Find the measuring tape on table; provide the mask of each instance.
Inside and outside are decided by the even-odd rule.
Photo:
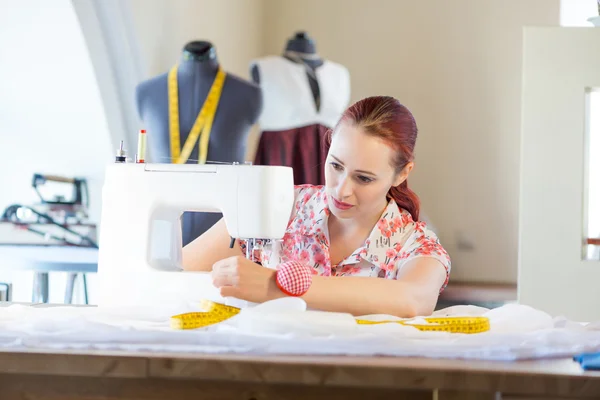
[[[392,320],[377,321],[373,321],[361,319],[356,319],[357,324],[362,325],[369,325],[389,323],[395,323],[416,328],[422,331],[440,331],[454,333],[472,334],[484,332],[490,330],[490,323],[488,317],[428,317],[423,319],[428,324],[419,324],[411,323],[412,319],[396,321]],[[238,314],[242,309],[206,300],[201,300],[201,307],[204,312],[193,312],[176,315],[170,318],[170,325],[172,329],[196,329],[216,324],[224,321]]]

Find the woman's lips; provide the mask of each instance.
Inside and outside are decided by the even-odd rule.
[[[333,202],[335,207],[341,210],[347,210],[353,207],[353,205],[339,201],[333,197],[332,198]]]

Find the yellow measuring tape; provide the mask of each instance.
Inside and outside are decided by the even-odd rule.
[[[393,321],[395,320],[375,321],[356,319],[357,324],[364,325],[368,325],[388,323],[395,323],[416,328],[422,331],[441,331],[455,333],[471,334],[484,332],[490,330],[490,323],[488,317],[429,317],[423,318],[428,324],[414,324],[409,320]],[[241,309],[217,303],[204,299],[201,303],[202,312],[194,312],[181,314],[171,317],[170,322],[171,329],[195,329],[204,327],[222,322],[238,314]]]
[[[169,70],[168,79],[169,114],[170,136],[170,141],[172,162],[176,164],[182,164],[186,163],[199,136],[202,130],[202,135],[199,142],[199,156],[198,163],[202,164],[206,163],[209,140],[213,121],[219,103],[226,74],[220,67],[206,99],[196,119],[182,150],[180,150],[180,134],[177,71],[178,66],[176,65]]]

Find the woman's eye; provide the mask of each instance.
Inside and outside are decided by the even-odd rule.
[[[358,176],[358,179],[363,183],[369,183],[373,181],[373,179],[365,176]]]
[[[342,168],[343,167],[339,164],[334,162],[331,162],[332,167],[337,170],[341,170]]]

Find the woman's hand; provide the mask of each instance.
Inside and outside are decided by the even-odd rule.
[[[275,282],[275,275],[276,271],[262,266],[253,262],[242,256],[234,256],[216,262],[213,266],[212,274],[213,284],[220,289],[220,294],[224,297],[233,297],[251,302],[260,303],[276,298],[285,296],[279,289]]]

